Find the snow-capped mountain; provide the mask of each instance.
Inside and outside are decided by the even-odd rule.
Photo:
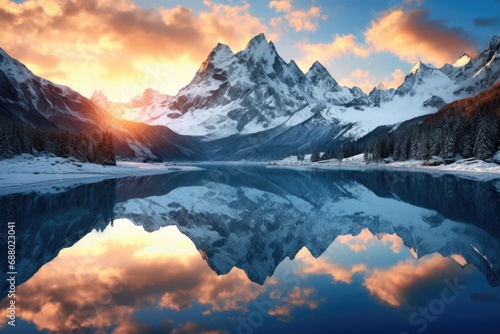
[[[264,35],[260,34],[251,39],[245,49],[235,54],[228,46],[220,43],[214,48],[203,63],[190,83],[180,90],[178,94],[162,105],[155,104],[142,112],[140,117],[133,119],[151,124],[167,125],[177,133],[201,136],[206,140],[215,140],[237,134],[244,135],[273,129],[285,124],[292,127],[314,116],[318,105],[334,104],[341,106],[346,105],[367,106],[373,103],[361,90],[340,87],[327,71],[319,62],[315,62],[306,74],[301,71],[293,60],[287,63],[279,56],[273,43],[267,41]]]
[[[486,50],[473,59],[465,54],[452,64],[448,64],[439,69],[419,61],[413,67],[397,89],[387,89],[380,84],[367,95],[357,87],[341,87],[320,62],[315,62],[305,74],[299,69],[293,60],[287,63],[279,55],[273,43],[266,40],[264,35],[260,34],[252,39],[244,50],[235,53],[227,46],[219,43],[207,57],[190,83],[179,91],[177,95],[160,103],[154,103],[141,109],[140,116],[131,114],[130,118],[152,124],[166,125],[178,133],[198,136],[205,142],[224,142],[224,138],[238,139],[259,133],[266,139],[260,143],[273,147],[273,138],[293,129],[297,126],[303,127],[303,122],[336,127],[338,133],[328,133],[330,141],[333,137],[338,141],[360,137],[381,125],[398,123],[412,118],[435,112],[445,104],[472,95],[489,87],[499,79],[500,72],[498,56],[499,37],[494,37]],[[213,144],[211,151],[220,151],[226,148]],[[318,141],[326,142],[326,137]],[[253,143],[254,148],[259,143]]]
[[[164,94],[150,88],[149,88],[144,91],[142,95],[134,97],[129,103],[122,103],[109,101],[107,97],[100,91],[95,91],[90,98],[92,102],[111,113],[114,117],[132,120],[145,123],[150,123],[155,120],[150,118],[152,111],[151,109],[155,107],[166,107],[166,103],[171,97],[171,96]]]
[[[402,84],[395,90],[395,95],[402,96],[414,96],[418,94],[428,94],[429,90],[434,90],[438,89],[442,91],[442,94],[448,94],[453,91],[453,81],[445,74],[430,64],[425,64],[419,61],[412,68]]]
[[[465,54],[455,62],[438,69],[431,65],[417,62],[397,89],[386,89],[380,84],[367,95],[357,87],[341,87],[320,62],[313,63],[307,73],[303,73],[293,60],[286,62],[279,55],[273,43],[260,34],[252,38],[244,50],[235,53],[226,45],[218,44],[210,53],[189,84],[172,97],[150,89],[127,103],[110,102],[102,92],[96,92],[90,101],[67,87],[57,85],[35,76],[25,67],[1,50],[0,57],[0,105],[3,109],[2,117],[21,121],[37,127],[59,127],[73,131],[106,130],[113,129],[121,139],[118,149],[121,156],[159,156],[164,158],[206,160],[277,159],[299,152],[310,152],[314,149],[324,149],[365,135],[379,126],[395,124],[417,117],[434,113],[446,104],[479,93],[500,80],[500,38],[495,35],[487,49],[474,58]],[[131,119],[142,123],[129,123]]]
[[[458,94],[466,93],[469,96],[474,95],[489,88],[500,81],[500,36],[494,36],[490,42],[489,46],[477,56],[475,58],[471,58],[467,55],[465,55],[460,58],[452,65],[454,70],[448,74],[451,79],[459,83],[460,89],[454,93]]]
[[[109,118],[104,110],[96,108],[89,100],[68,87],[55,84],[47,80],[36,76],[22,64],[8,55],[5,51],[0,48],[0,99],[1,117],[7,119],[21,121],[35,127],[51,128],[58,127],[72,131],[80,131],[84,128],[91,127],[100,128],[101,118]]]
[[[370,92],[368,96],[372,102],[373,102],[376,107],[380,107],[382,103],[383,104],[389,101],[393,98],[396,91],[394,88],[386,89],[383,83],[378,83],[380,84],[373,88]]]

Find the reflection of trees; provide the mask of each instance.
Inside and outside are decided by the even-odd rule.
[[[78,186],[64,192],[40,194],[34,192],[27,194],[13,194],[0,197],[0,211],[5,222],[10,221],[16,222],[16,268],[19,268],[16,283],[20,284],[28,279],[42,266],[53,259],[62,248],[70,247],[93,229],[103,230],[113,218],[113,209],[116,197],[116,180],[108,180],[97,183]],[[7,257],[2,257],[1,268],[2,272],[7,272]],[[6,254],[7,238],[1,238],[1,249]],[[1,299],[8,290],[5,286],[6,282],[2,281]],[[6,233],[6,224],[1,223],[2,234]],[[54,191],[59,190],[54,187]]]

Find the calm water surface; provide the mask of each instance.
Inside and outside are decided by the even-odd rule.
[[[144,177],[131,177],[62,189],[54,187],[38,193],[11,194],[0,198],[2,217],[1,254],[7,254],[6,221],[16,221],[17,262],[16,267],[16,328],[7,324],[8,283],[2,279],[0,295],[1,305],[0,331],[10,333],[304,333],[500,333],[500,180],[478,181],[453,175],[373,170],[303,170],[235,165],[205,165],[205,170]],[[2,255],[2,273],[8,272],[6,258]]]

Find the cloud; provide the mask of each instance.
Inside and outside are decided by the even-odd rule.
[[[303,250],[297,254],[296,258],[302,271],[298,275],[328,275],[336,282],[340,282],[348,284],[352,283],[353,275],[357,273],[365,272],[369,269],[363,264],[355,264],[350,267],[352,268],[343,268],[340,264],[332,263],[323,257],[315,258],[307,251]]]
[[[269,2],[269,8],[273,8],[277,11],[275,12],[291,12],[293,7],[292,6],[292,0],[274,0]]]
[[[391,244],[390,249],[396,254],[398,254],[404,247],[404,243],[401,237],[400,237],[395,234],[381,234],[380,239],[386,246],[389,242]],[[402,71],[398,69],[392,73],[394,80],[395,81],[400,82],[396,85],[400,85],[403,80],[404,76]],[[385,87],[391,87],[389,82],[385,83],[383,83]]]
[[[167,66],[169,70],[155,74],[156,88],[167,93],[174,93],[189,81],[200,64],[217,42],[225,43],[236,49],[242,49],[250,38],[262,32],[267,32],[267,26],[250,13],[250,4],[234,5],[218,4],[204,0],[205,9],[195,13],[192,9],[180,5],[170,8],[161,7],[152,9],[139,7],[131,0],[93,0],[85,1],[27,0],[19,4],[9,0],[0,0],[0,19],[2,23],[0,37],[3,49],[39,74],[48,74],[50,80],[64,79],[64,83],[87,95],[100,86],[104,92],[113,90],[112,97],[121,97],[122,91],[130,91],[139,86],[142,91],[146,81],[151,81],[150,76],[140,69],[146,63],[152,66]],[[267,35],[276,40],[278,35]]]
[[[207,265],[190,241],[190,248],[180,243],[177,239],[187,239],[178,230],[172,239],[172,229],[157,231],[152,237],[143,231],[137,233],[137,228],[121,230],[116,223],[114,234],[104,234],[100,237],[83,239],[70,249],[61,251],[58,257],[41,268],[29,281],[17,287],[17,301],[22,307],[18,317],[25,321],[32,322],[39,330],[59,332],[73,331],[79,328],[94,328],[104,330],[117,326],[115,333],[142,333],[145,325],[137,322],[134,318],[134,313],[143,308],[167,308],[175,310],[184,310],[196,303],[209,312],[231,310],[246,310],[247,305],[265,291],[264,287],[250,281],[242,270],[234,269],[225,276],[217,276]],[[193,324],[186,324],[173,331],[180,333],[196,332],[195,328],[214,333],[212,328],[198,327]],[[171,240],[177,242],[174,255],[168,251],[168,245]],[[161,326],[167,328],[172,327],[169,321]],[[132,237],[127,233],[131,230],[135,232]]]
[[[473,42],[461,28],[449,28],[443,20],[430,20],[430,14],[427,10],[421,9],[414,9],[406,10],[402,8],[395,8],[384,13],[378,18],[372,21],[370,26],[364,33],[367,45],[371,46],[375,52],[389,52],[408,62],[413,63],[419,60],[440,66],[446,62],[452,62],[465,51],[472,55],[477,53]]]
[[[224,331],[214,330],[209,326],[204,324],[200,324],[190,321],[186,323],[181,325],[177,328],[172,331],[172,334],[214,334],[227,333]]]
[[[462,54],[466,52],[473,56],[477,53],[474,43],[471,39],[462,29],[449,27],[445,21],[431,19],[428,11],[424,9],[406,9],[402,7],[398,7],[383,12],[376,18],[371,21],[369,27],[362,32],[363,39],[352,34],[342,35],[334,35],[330,43],[311,43],[307,41],[299,43],[295,46],[302,55],[298,62],[303,68],[308,68],[313,62],[317,60],[326,65],[330,65],[338,58],[347,57],[366,58],[374,53],[388,52],[412,64],[419,60],[439,66],[447,62],[453,62]],[[367,88],[369,80],[365,79],[358,84],[358,86]],[[352,76],[358,75],[358,78],[362,73],[353,72]],[[399,81],[400,73],[394,81]]]
[[[347,245],[350,249],[357,253],[361,251],[366,251],[368,246],[373,243],[376,239],[372,233],[368,229],[364,228],[359,234],[355,236],[349,235],[342,235],[337,237],[336,239],[339,243]],[[365,77],[369,72],[364,72],[357,68],[354,75],[358,75],[361,77]]]
[[[370,49],[357,43],[353,34],[349,34],[347,35],[335,35],[331,43],[316,43],[302,42],[297,44],[297,46],[301,51],[301,53],[305,55],[296,62],[300,63],[305,68],[309,67],[315,60],[325,65],[330,65],[336,58],[353,56],[363,58],[369,57]]]
[[[394,70],[389,76],[385,76],[382,81],[367,71],[357,68],[350,75],[339,80],[339,84],[349,87],[357,86],[362,89],[366,93],[368,93],[375,87],[380,83],[382,83],[386,89],[391,88],[396,88],[401,85],[404,80],[405,76],[404,72],[400,69]]]
[[[290,290],[282,301],[272,309],[268,311],[269,315],[277,316],[279,320],[286,322],[291,321],[291,313],[294,308],[299,307],[305,307],[309,309],[317,309],[320,301],[314,298],[316,293],[315,289],[311,287],[305,288],[295,287]]]
[[[496,27],[500,26],[500,17],[478,17],[480,18],[475,18],[473,22],[476,27]]]
[[[437,254],[418,260],[411,259],[400,262],[394,266],[387,269],[374,269],[369,275],[365,276],[364,286],[369,290],[371,296],[374,296],[383,303],[395,307],[400,307],[404,305],[411,307],[418,307],[424,305],[424,299],[428,296],[440,296],[439,294],[445,286],[444,279],[451,280],[459,274],[459,266],[449,259]]]
[[[284,13],[284,17],[287,21],[289,26],[298,32],[303,31],[308,31],[315,32],[319,25],[318,19],[326,20],[328,16],[321,14],[321,7],[313,6],[310,7],[306,10],[300,10],[293,7],[292,0],[274,0],[269,2],[269,8],[274,8],[277,13]],[[276,26],[277,24],[283,22],[278,18],[271,18],[271,25]]]

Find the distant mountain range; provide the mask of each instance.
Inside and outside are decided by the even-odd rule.
[[[381,84],[367,94],[357,87],[341,87],[320,62],[315,62],[307,72],[303,73],[293,60],[287,63],[279,55],[273,43],[260,34],[252,38],[244,50],[235,53],[226,45],[218,44],[202,64],[190,83],[172,97],[150,89],[127,103],[110,102],[102,92],[96,92],[89,100],[67,87],[57,85],[36,76],[23,65],[0,50],[0,117],[25,123],[35,127],[49,128],[56,127],[75,132],[104,129],[113,131],[117,140],[118,155],[129,158],[155,157],[174,160],[259,160],[280,158],[296,152],[309,152],[314,148],[327,147],[364,136],[378,126],[394,124],[423,115],[434,113],[446,104],[484,91],[500,80],[500,38],[495,35],[486,49],[474,58],[465,54],[452,64],[447,64],[439,69],[418,61],[397,89],[386,89]]]

